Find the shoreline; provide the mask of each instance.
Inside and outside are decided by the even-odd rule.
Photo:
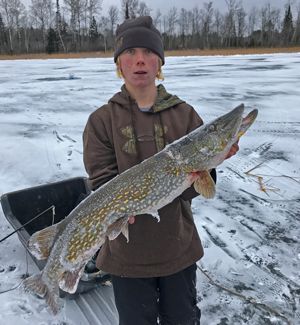
[[[300,53],[300,45],[295,47],[269,48],[241,48],[219,49],[207,50],[209,49],[201,50],[198,49],[194,50],[183,50],[165,51],[165,57],[172,56],[219,56],[242,55],[266,54],[285,53]],[[39,59],[43,60],[50,59],[66,59],[89,58],[106,58],[113,57],[113,52],[80,52],[76,53],[69,53],[47,54],[44,53],[40,54],[33,54],[11,55],[0,55],[0,60],[24,60]]]

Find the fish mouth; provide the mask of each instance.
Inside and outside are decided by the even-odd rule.
[[[240,128],[238,132],[238,139],[248,130],[255,120],[258,114],[258,110],[256,109],[254,109],[242,120]]]
[[[244,104],[241,104],[228,113],[224,115],[217,119],[217,121],[218,129],[225,130],[232,130],[236,131],[233,133],[236,133],[239,129],[242,124],[242,120],[245,107]]]
[[[258,114],[258,110],[256,109],[252,110],[245,118],[243,118],[244,108],[245,110],[244,104],[241,104],[228,113],[222,116],[218,119],[217,118],[218,129],[222,130],[226,133],[231,137],[235,135],[237,140],[238,139],[248,130],[255,120]]]

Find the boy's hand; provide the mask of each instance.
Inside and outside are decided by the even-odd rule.
[[[238,141],[240,140],[237,140],[231,147],[225,159],[228,159],[236,154],[239,150]]]
[[[128,220],[129,224],[133,224],[135,221],[135,217],[134,216],[130,216],[129,218],[129,222]]]

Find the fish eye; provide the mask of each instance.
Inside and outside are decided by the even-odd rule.
[[[214,126],[213,124],[209,126],[209,131],[210,131],[212,132],[216,130],[215,124]]]

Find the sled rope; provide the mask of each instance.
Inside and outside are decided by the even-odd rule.
[[[284,319],[291,325],[292,325],[291,321],[285,316],[273,309],[267,305],[263,303],[258,302],[252,297],[251,296],[247,297],[244,295],[238,293],[226,288],[212,280],[210,276],[197,264],[198,269],[215,285],[221,289],[226,291],[232,294],[240,297],[255,305],[263,307],[274,313],[278,316]]]
[[[21,229],[32,221],[34,220],[49,210],[52,209],[52,226],[54,223],[55,211],[55,207],[54,205],[49,208],[45,210],[41,213],[26,223],[21,227],[0,241],[0,242],[3,241],[9,237],[13,234]],[[25,277],[28,277],[28,271],[29,267],[28,258],[28,243],[30,238],[29,238],[26,243],[26,248],[25,246],[26,254],[26,268]],[[0,294],[6,293],[14,290],[21,286],[21,283],[22,285],[24,279],[22,279],[20,283],[16,286],[10,289],[4,291],[0,291]]]
[[[8,235],[4,238],[0,240],[0,244],[2,242],[20,230],[33,221],[49,210],[52,209],[53,215],[53,219],[52,224],[54,223],[55,207],[53,204],[52,206],[42,212],[38,215],[33,218],[27,222],[19,228],[14,231]]]

